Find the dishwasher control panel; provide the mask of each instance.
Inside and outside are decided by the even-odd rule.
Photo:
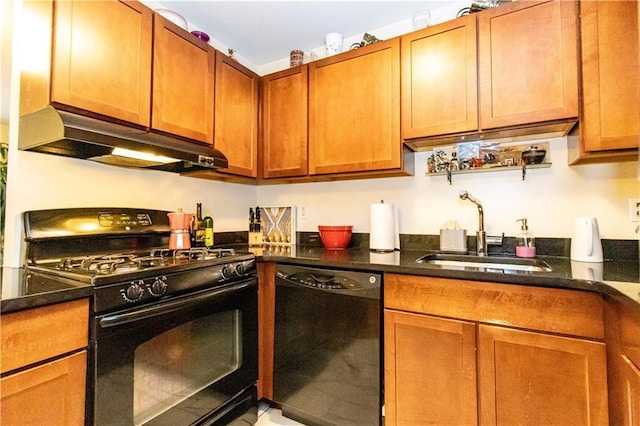
[[[316,268],[303,267],[290,265],[278,265],[276,274],[278,279],[293,285],[326,290],[343,291],[355,291],[357,292],[375,290],[379,290],[382,283],[382,275],[361,271],[339,270],[335,270]]]

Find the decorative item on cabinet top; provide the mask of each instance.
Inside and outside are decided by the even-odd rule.
[[[496,7],[503,3],[510,2],[513,0],[474,0],[469,7],[465,7],[458,12],[457,17],[459,17],[473,13],[479,12],[484,10],[490,8]]]
[[[427,158],[427,170],[425,175],[429,176],[438,175],[446,175],[451,185],[451,174],[491,171],[513,170],[522,169],[522,179],[525,179],[527,168],[544,168],[552,166],[548,156],[549,146],[548,142],[522,145],[502,144],[495,142],[483,142],[478,141],[461,143],[452,146],[436,147]]]
[[[263,245],[296,245],[296,209],[292,206],[286,207],[259,207],[262,226],[263,240]]]

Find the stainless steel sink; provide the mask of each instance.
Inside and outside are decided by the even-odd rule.
[[[471,269],[480,270],[488,272],[502,272],[502,273],[514,271],[535,272],[552,272],[552,268],[546,262],[536,259],[484,256],[445,254],[429,254],[418,258],[415,262],[444,267],[451,269],[467,270]]]

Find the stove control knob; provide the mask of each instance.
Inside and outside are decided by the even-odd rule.
[[[151,285],[149,289],[150,293],[155,296],[160,296],[164,294],[167,290],[168,286],[166,282],[166,277],[162,276],[164,277],[159,277],[155,279],[155,280]]]
[[[246,274],[245,268],[243,264],[242,263],[238,263],[235,269],[235,270],[237,276],[242,276]]]
[[[232,264],[228,264],[230,265],[225,265],[221,270],[221,274],[223,278],[227,279],[232,278],[235,272],[235,266]]]
[[[144,288],[142,287],[141,282],[132,282],[127,288],[124,293],[125,298],[127,301],[134,302],[140,300],[144,292]]]

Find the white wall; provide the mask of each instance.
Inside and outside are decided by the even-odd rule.
[[[571,237],[573,218],[580,216],[593,216],[598,218],[602,237],[610,239],[637,239],[636,226],[640,223],[631,223],[628,218],[628,197],[640,197],[637,162],[597,165],[567,166],[566,138],[551,139],[549,157],[553,165],[549,168],[528,170],[526,179],[522,182],[520,170],[453,175],[452,185],[448,184],[445,176],[425,176],[427,153],[416,153],[416,175],[412,177],[330,182],[259,187],[258,199],[259,205],[297,205],[306,207],[308,219],[298,221],[298,231],[316,231],[319,224],[354,225],[354,232],[369,232],[369,205],[383,200],[398,206],[400,232],[411,234],[439,234],[440,227],[447,221],[455,220],[472,235],[478,228],[478,213],[474,204],[458,199],[459,191],[464,189],[481,201],[484,208],[486,230],[491,235],[503,233],[515,237],[519,229],[516,219],[526,217],[529,221],[530,230],[540,237]]]

